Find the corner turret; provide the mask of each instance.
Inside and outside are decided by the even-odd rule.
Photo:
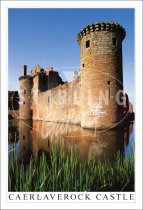
[[[31,76],[27,75],[27,67],[25,64],[22,69],[22,75],[23,76],[19,77],[20,85],[20,97],[19,114],[19,118],[22,119],[26,120],[31,119],[32,119],[32,115],[31,102],[31,94],[32,84],[32,80]]]

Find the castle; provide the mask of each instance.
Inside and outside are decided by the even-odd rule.
[[[122,57],[122,42],[126,34],[125,29],[117,23],[107,22],[102,22],[86,26],[80,31],[77,37],[77,40],[80,46],[80,70],[78,74],[76,74],[72,82],[63,82],[58,73],[51,67],[43,69],[39,66],[35,66],[34,70],[31,70],[30,75],[27,75],[27,66],[24,64],[22,71],[22,76],[19,78],[20,82],[20,107],[19,118],[25,120],[30,119],[64,123],[75,124],[79,125],[84,128],[88,128],[92,129],[96,128],[103,129],[113,127],[120,124],[120,123],[125,116],[131,106],[131,105],[126,94],[123,101],[123,80]]]

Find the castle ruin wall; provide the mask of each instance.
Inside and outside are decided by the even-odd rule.
[[[47,121],[59,122],[66,123],[76,124],[80,124],[80,80],[79,78],[70,83],[66,83],[64,84],[46,91],[37,93],[33,96],[33,119]]]

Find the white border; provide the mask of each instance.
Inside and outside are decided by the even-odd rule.
[[[142,209],[142,138],[142,76],[142,56],[143,58],[142,49],[142,1],[81,1],[52,1],[2,1],[1,4],[1,46],[2,50],[1,59],[1,68],[2,72],[1,87],[1,102],[2,100],[1,109],[1,117],[2,121],[1,128],[1,174],[1,201],[2,209],[68,209],[69,207],[72,209],[118,209],[137,209]],[[67,203],[29,203],[7,203],[7,173],[6,175],[7,168],[7,130],[8,126],[7,121],[7,104],[8,76],[8,45],[7,41],[8,32],[7,9],[10,8],[23,8],[28,8],[66,8],[116,8],[135,8],[135,46],[135,54],[136,84],[136,122],[135,126],[136,152],[136,203],[117,203],[119,204],[111,203],[94,203],[70,203],[70,205]]]

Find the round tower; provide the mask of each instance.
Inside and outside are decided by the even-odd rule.
[[[81,126],[87,128],[97,128],[102,129],[112,127],[120,123],[123,118],[123,99],[122,95],[123,87],[123,82],[122,59],[122,42],[126,34],[125,30],[117,23],[107,22],[102,22],[90,25],[89,25],[82,29],[78,35],[78,42],[80,46],[80,57],[81,79]]]
[[[28,119],[32,119],[32,115],[31,102],[31,95],[32,83],[32,79],[31,77],[27,75],[27,67],[28,66],[24,65],[22,71],[22,75],[19,79],[20,83],[20,99],[19,114],[19,118],[22,119],[26,120]]]

